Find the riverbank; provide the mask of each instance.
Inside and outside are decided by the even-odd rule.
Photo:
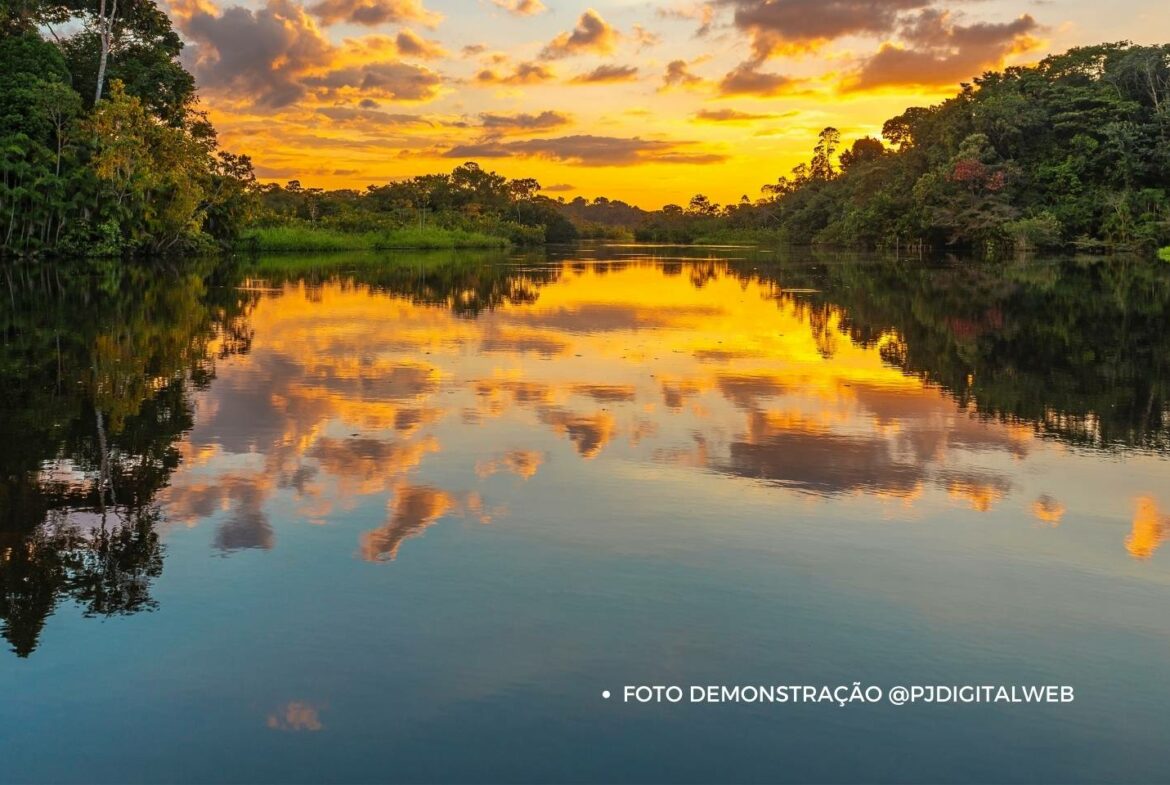
[[[425,228],[405,228],[381,231],[361,232],[348,232],[331,229],[300,226],[254,228],[241,237],[241,247],[246,250],[264,252],[323,252],[346,251],[423,250],[478,249],[504,249],[510,244],[506,238],[457,229]]]

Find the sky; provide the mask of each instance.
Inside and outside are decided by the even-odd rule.
[[[539,0],[162,0],[186,43],[182,61],[196,76],[203,104],[227,149],[251,155],[261,181],[300,180],[306,187],[355,188],[445,170],[472,160],[509,177],[536,177],[549,197],[604,196],[652,209],[702,193],[721,203],[759,196],[761,188],[809,157],[820,129],[836,126],[846,140],[880,134],[883,122],[910,106],[935,104],[984,70],[1029,63],[1077,45],[1124,40],[1145,43],[1170,42],[1170,14],[1159,0],[1003,0],[593,0],[589,3]]]

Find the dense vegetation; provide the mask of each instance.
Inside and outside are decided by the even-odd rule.
[[[348,249],[402,247],[393,237],[412,237],[424,247],[454,247],[491,244],[470,239],[486,236],[506,239],[516,245],[535,245],[547,242],[566,242],[579,238],[574,224],[561,213],[559,203],[539,193],[541,185],[532,178],[510,180],[471,161],[455,168],[450,174],[425,175],[377,186],[370,186],[364,191],[305,188],[295,179],[286,185],[269,184],[258,187],[260,207],[255,223],[259,230],[257,237],[264,238],[264,230],[281,227],[303,230],[304,243],[297,250],[309,250],[324,242],[345,243]],[[368,240],[346,242],[339,235],[367,235]],[[269,250],[287,250],[270,246]]]
[[[0,193],[0,253],[27,255],[46,253],[109,256],[137,253],[188,252],[231,243],[247,218],[254,177],[249,159],[218,149],[213,128],[198,109],[194,81],[177,60],[182,44],[169,19],[151,0],[123,0],[118,4],[83,0],[6,0],[0,12]]]
[[[1047,58],[1034,67],[1015,67],[977,79],[954,97],[932,108],[912,108],[884,124],[883,139],[861,138],[838,155],[843,141],[835,128],[822,131],[811,161],[764,188],[764,199],[721,207],[698,195],[685,207],[669,206],[634,223],[639,239],[688,241],[769,235],[789,242],[872,247],[965,247],[997,253],[1011,248],[1100,247],[1156,248],[1170,239],[1170,45],[1142,47],[1122,43],[1079,48]],[[601,202],[593,212],[595,222],[622,211],[612,202]]]

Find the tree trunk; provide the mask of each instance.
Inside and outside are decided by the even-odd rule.
[[[98,72],[94,104],[98,104],[102,98],[106,71],[112,36],[112,30],[117,8],[117,0],[111,0],[110,15],[106,16],[106,0],[101,0],[99,11],[100,48]]]

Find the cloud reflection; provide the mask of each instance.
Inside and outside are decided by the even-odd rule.
[[[186,460],[163,495],[172,523],[214,522],[216,549],[274,548],[283,525],[340,523],[356,510],[384,510],[384,522],[359,536],[358,555],[367,561],[394,561],[405,543],[454,515],[481,521],[502,520],[557,473],[544,470],[559,457],[623,476],[632,467],[659,466],[693,473],[695,482],[750,483],[784,499],[865,505],[899,499],[902,508],[985,514],[1015,510],[1055,527],[1076,504],[1063,487],[1037,488],[1026,477],[1063,458],[1028,425],[974,415],[945,391],[901,370],[889,360],[907,344],[892,332],[850,341],[847,314],[706,261],[684,276],[673,266],[634,262],[593,266],[574,263],[544,274],[529,294],[467,317],[454,311],[443,297],[422,300],[352,282],[286,286],[260,303],[252,316],[255,335],[251,354],[226,360],[213,386],[199,395],[197,422],[181,450]],[[1148,559],[1166,537],[1167,519],[1150,497],[1141,497],[1125,547],[1134,558]],[[490,506],[483,495],[487,487],[508,497]],[[500,482],[496,475],[512,475],[520,482]]]

